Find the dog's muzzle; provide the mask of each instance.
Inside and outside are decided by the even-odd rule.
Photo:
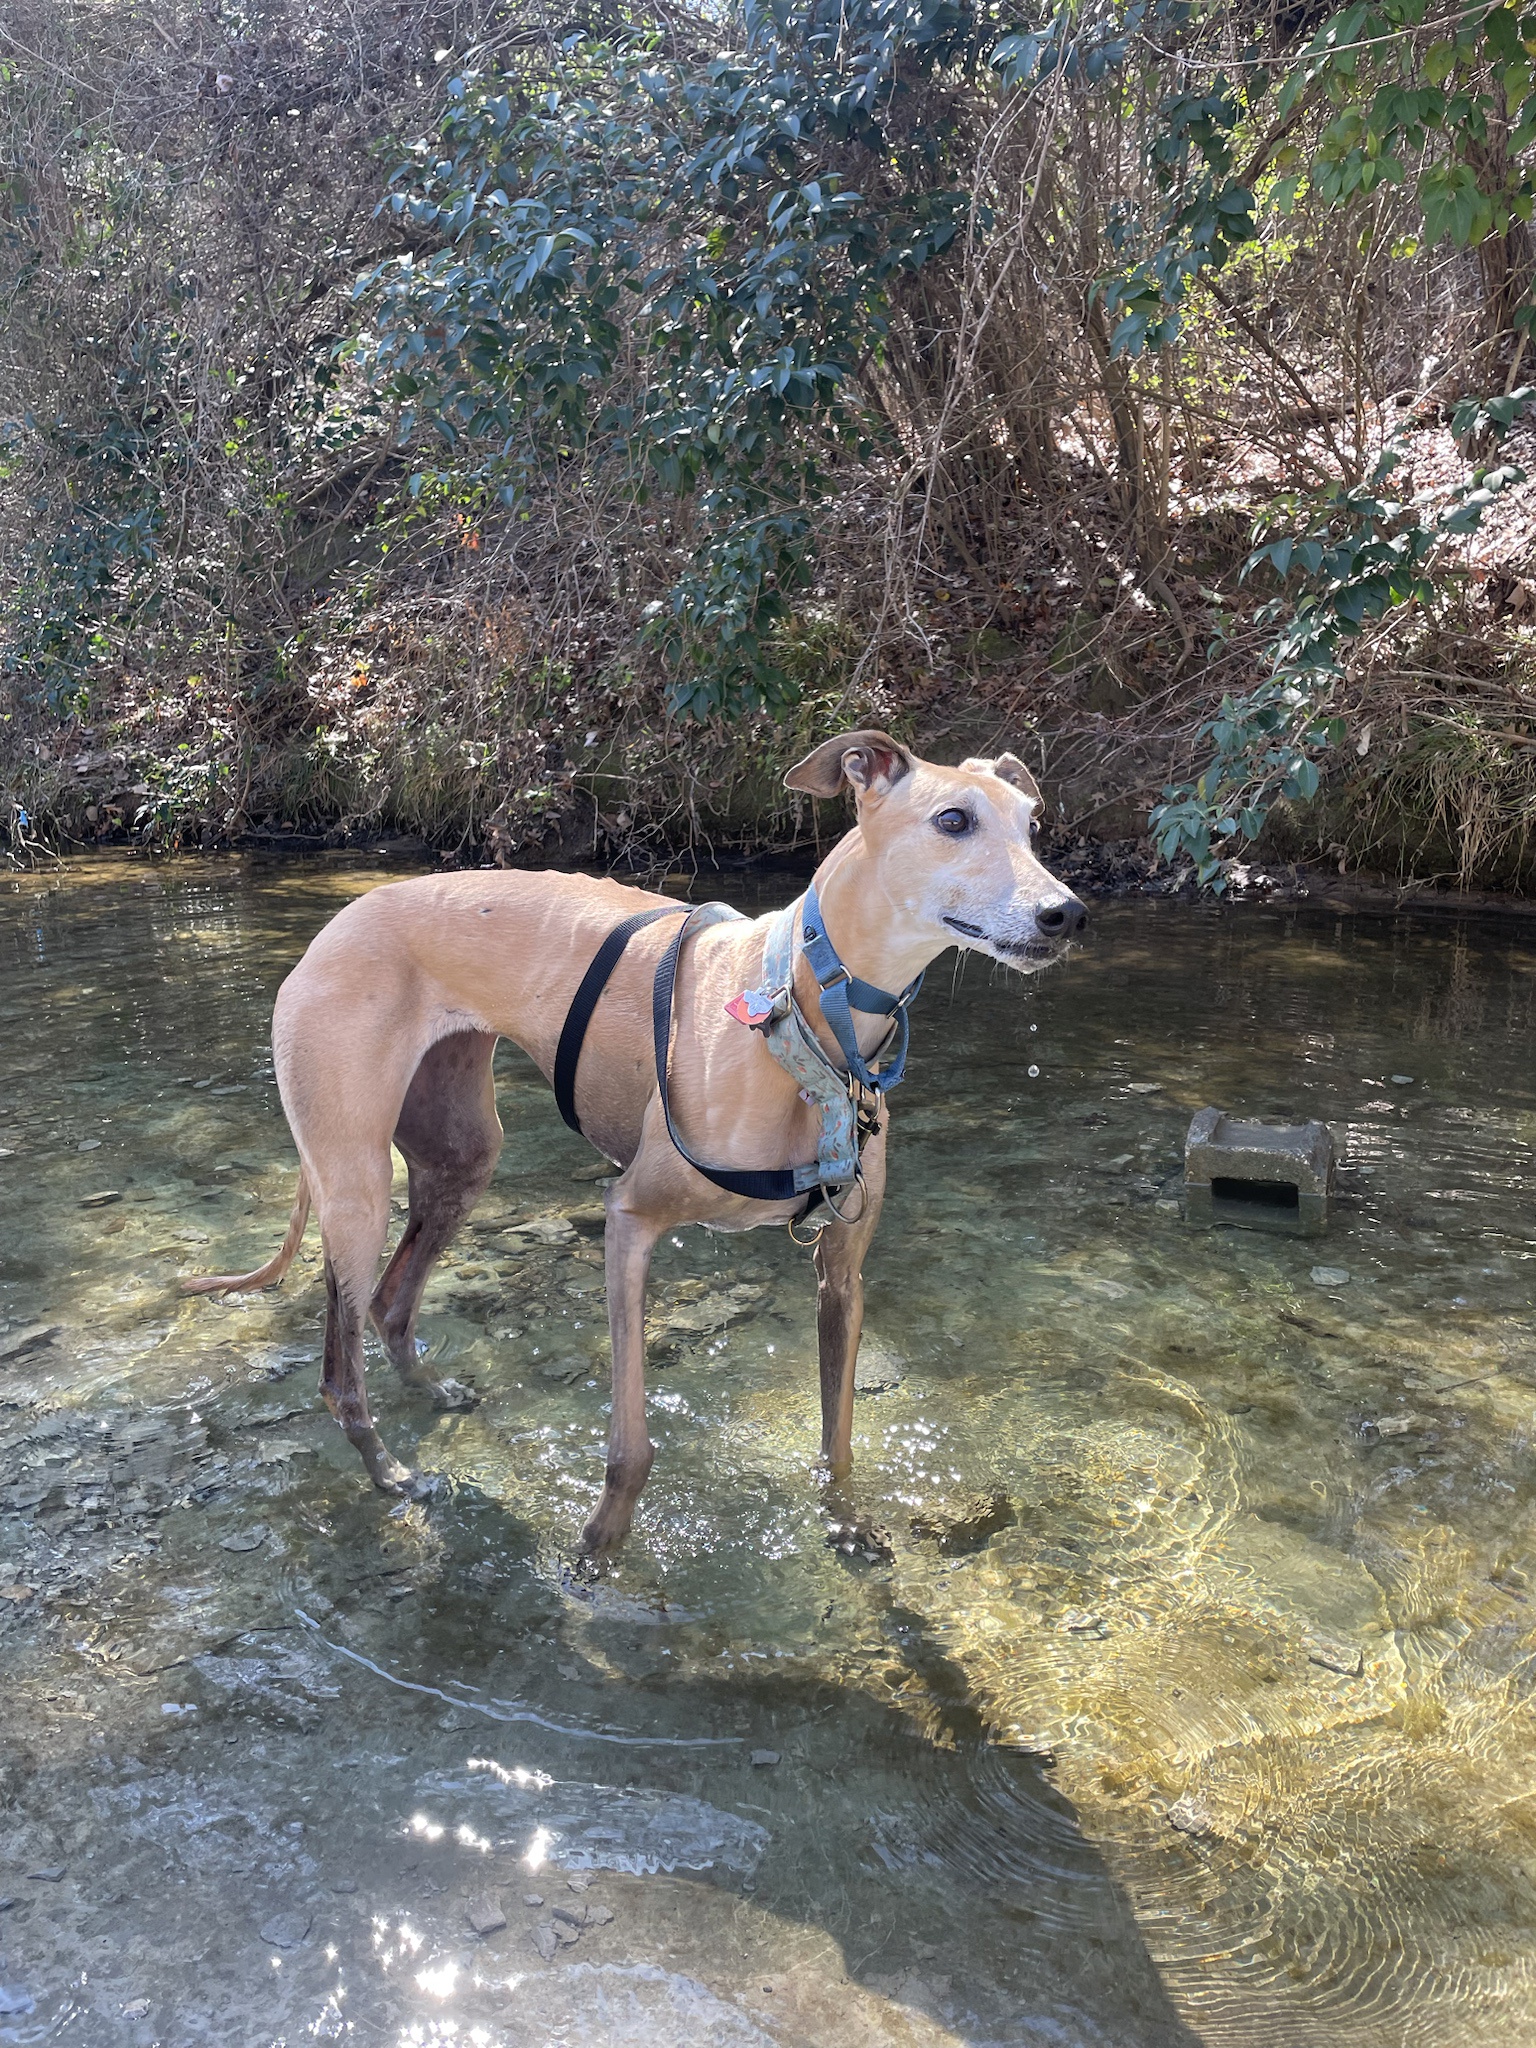
[[[978,941],[1002,955],[1031,964],[1043,964],[1056,958],[1087,928],[1086,908],[1073,896],[1068,895],[1037,906],[1034,912],[1034,931],[1004,938],[989,934],[982,926],[945,914],[941,922],[964,938]]]

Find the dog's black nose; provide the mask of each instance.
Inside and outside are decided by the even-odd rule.
[[[1081,935],[1087,924],[1086,912],[1079,900],[1071,895],[1036,907],[1035,919],[1037,929],[1044,936],[1053,940],[1067,940]]]

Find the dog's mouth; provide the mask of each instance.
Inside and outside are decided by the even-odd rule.
[[[1070,937],[1055,940],[1039,937],[1022,940],[1004,940],[993,937],[980,926],[946,914],[941,921],[948,927],[967,939],[978,941],[998,955],[1004,956],[1011,961],[1039,965],[1054,961],[1065,951]]]

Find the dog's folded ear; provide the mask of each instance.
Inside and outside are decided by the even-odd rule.
[[[882,794],[910,773],[915,763],[908,750],[886,733],[875,730],[856,730],[828,739],[798,763],[785,776],[785,786],[823,799],[836,796],[846,780],[863,794]]]
[[[1043,798],[1038,784],[1030,771],[1018,757],[1009,751],[993,759],[969,758],[960,764],[962,770],[975,773],[990,773],[1011,784],[1038,805],[1043,805]]]

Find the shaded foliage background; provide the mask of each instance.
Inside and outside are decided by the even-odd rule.
[[[813,832],[773,769],[830,719],[882,720],[937,747],[1015,745],[1044,771],[1060,838],[1154,836],[1171,869],[1222,881],[1241,846],[1522,887],[1536,806],[1528,640],[1536,619],[1527,444],[1533,21],[1506,7],[1113,4],[1038,8],[925,0],[557,11],[478,0],[278,0],[242,7],[6,0],[0,22],[0,783],[13,850],[44,833],[206,845],[250,834],[413,835],[465,857],[659,859],[686,845],[754,849]]]

